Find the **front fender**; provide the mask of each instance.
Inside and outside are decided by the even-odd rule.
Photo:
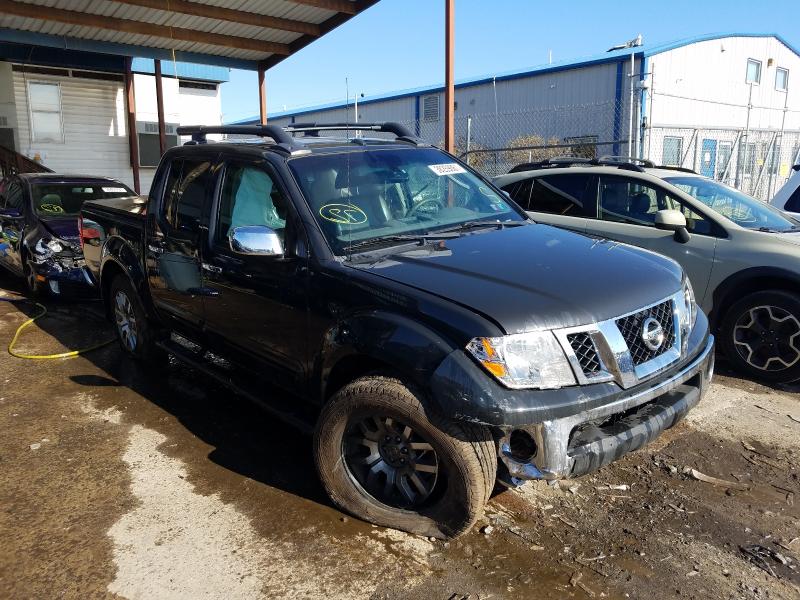
[[[390,366],[392,370],[424,389],[430,389],[430,378],[441,363],[455,348],[455,344],[420,322],[406,316],[381,310],[371,310],[344,316],[326,332],[323,342],[320,371],[321,397],[326,398],[333,371],[345,360],[352,357],[360,357]]]

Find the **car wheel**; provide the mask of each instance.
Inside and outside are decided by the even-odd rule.
[[[753,293],[738,301],[726,311],[721,328],[722,346],[726,355],[738,370],[755,378],[772,383],[787,383],[800,379],[800,297],[787,292],[774,290]]]
[[[41,282],[37,280],[33,262],[29,257],[25,257],[23,267],[23,272],[26,289],[31,296],[38,296],[42,295],[44,288]]]
[[[497,466],[496,445],[488,429],[478,425],[442,420],[427,414],[417,394],[398,379],[381,376],[369,376],[355,380],[337,392],[322,410],[314,437],[314,455],[320,478],[332,501],[341,509],[359,518],[379,525],[437,538],[455,537],[469,530],[481,514],[494,486]]]
[[[120,345],[125,352],[137,360],[142,361],[162,361],[166,359],[166,354],[155,345],[156,337],[156,331],[147,317],[138,295],[133,288],[128,278],[123,275],[117,275],[111,284],[109,301]]]

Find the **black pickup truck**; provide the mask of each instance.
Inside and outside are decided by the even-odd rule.
[[[139,360],[159,362],[167,351],[266,406],[289,422],[313,431],[314,454],[322,483],[336,505],[368,522],[444,538],[466,532],[478,517],[498,480],[512,486],[529,479],[572,478],[588,473],[643,445],[677,422],[703,396],[713,373],[713,339],[681,268],[672,260],[622,244],[587,237],[534,222],[491,183],[452,156],[415,138],[401,124],[358,124],[374,138],[350,137],[346,124],[180,128],[193,140],[164,154],[147,203],[126,199],[87,202],[82,209],[82,238],[87,266],[100,289],[124,350]],[[207,143],[207,133],[247,134],[257,141]],[[282,386],[287,394],[267,392]]]

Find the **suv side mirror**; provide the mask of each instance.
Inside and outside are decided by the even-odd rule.
[[[229,241],[231,250],[238,254],[257,256],[283,256],[284,252],[282,240],[276,231],[266,226],[244,226],[234,228],[229,235]]]
[[[690,240],[690,236],[688,232],[686,219],[682,212],[675,210],[660,210],[656,212],[654,222],[657,229],[669,231],[674,231],[674,240],[680,243],[685,243]]]

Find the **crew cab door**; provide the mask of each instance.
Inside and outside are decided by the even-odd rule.
[[[6,268],[16,272],[22,272],[21,247],[25,223],[24,206],[24,195],[21,183],[15,176],[5,181],[0,192],[0,263]]]
[[[562,173],[527,179],[510,185],[506,189],[511,197],[527,211],[536,221],[579,232],[585,232],[587,217],[594,217],[596,179],[593,175],[578,173]]]
[[[157,309],[161,315],[174,321],[179,325],[199,326],[203,319],[203,297],[207,291],[202,288],[201,270],[200,237],[203,227],[201,218],[211,189],[213,160],[205,157],[174,158],[171,163],[164,188],[161,208],[156,214],[148,216],[145,254],[151,295]]]
[[[213,293],[205,298],[206,330],[226,345],[249,357],[253,357],[270,371],[268,376],[280,384],[294,386],[303,379],[307,352],[307,258],[300,224],[288,195],[274,168],[263,160],[249,161],[238,158],[223,158],[223,166],[214,205],[203,265],[203,285]],[[236,227],[266,226],[278,233],[285,251],[284,256],[250,255],[232,251],[229,235]]]
[[[598,218],[587,220],[586,232],[648,249],[674,259],[683,267],[693,286],[698,304],[702,303],[708,284],[714,261],[717,240],[714,223],[702,216],[660,187],[642,180],[620,176],[601,175],[598,188]],[[690,240],[684,244],[676,240],[673,232],[655,228],[655,212],[666,209],[682,211],[686,217]]]

